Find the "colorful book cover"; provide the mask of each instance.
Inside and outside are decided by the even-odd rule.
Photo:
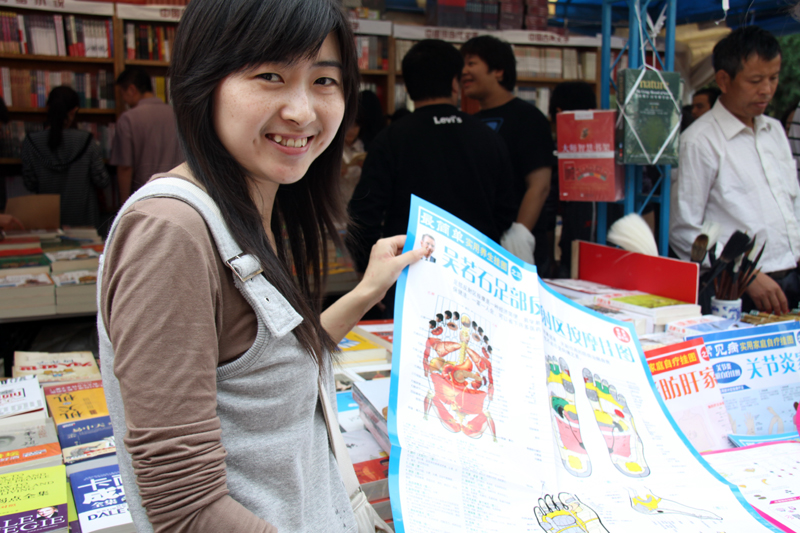
[[[31,468],[31,462],[37,466],[47,466],[40,463],[53,459],[51,466],[61,463],[61,448],[59,444],[53,420],[49,418],[41,423],[27,423],[5,426],[0,429],[0,469],[4,472],[12,472]],[[57,456],[58,460],[54,460]]]
[[[14,361],[13,374],[15,378],[28,375],[36,375],[41,383],[68,382],[91,379],[96,381],[101,379],[100,372],[93,354],[87,351],[77,352],[25,352],[19,351],[14,353]]]
[[[614,202],[624,197],[624,170],[614,159],[614,142],[616,111],[589,110],[558,113],[557,118],[557,133],[559,196],[560,200],[571,201],[595,201]]]
[[[664,348],[658,348],[644,352],[657,389],[673,417],[696,450],[701,453],[731,448],[728,436],[731,432],[731,427],[721,392],[718,387],[708,353],[702,338],[698,338]]]
[[[743,433],[753,435],[769,435],[782,434],[794,428],[795,404],[800,398],[800,323],[792,321],[784,323],[758,326],[702,335],[709,353],[713,367],[731,422],[732,434]]]
[[[28,287],[53,286],[53,281],[48,274],[30,274],[28,275],[15,275],[0,277],[0,289],[5,288]]]
[[[82,285],[94,285],[97,281],[97,270],[79,270],[77,271],[72,271],[59,274],[53,274],[52,278],[56,286],[56,287]]]
[[[620,72],[617,86],[619,91],[617,99],[624,111],[618,118],[616,131],[617,161],[623,164],[654,165],[676,165],[678,161],[679,131],[681,116],[680,104],[683,90],[683,84],[679,73],[648,70],[634,69],[625,69]]]
[[[44,387],[44,391],[47,404],[56,423],[59,438],[62,448],[93,442],[111,436],[113,432],[101,380],[59,385],[52,385]]]
[[[112,434],[112,436],[101,439],[101,440],[75,446],[67,447],[62,450],[64,464],[68,465],[99,457],[116,454],[115,438]]]
[[[38,533],[61,533],[67,531],[68,523],[67,486],[65,469],[63,465],[24,471],[0,475],[0,531],[11,533],[34,531]]]
[[[82,533],[90,533],[128,524],[132,526],[132,522],[127,503],[118,465],[110,465],[74,473],[69,478],[72,489]]]

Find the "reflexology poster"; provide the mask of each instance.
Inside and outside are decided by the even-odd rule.
[[[714,472],[689,445],[657,393],[632,328],[571,303],[540,284],[534,267],[523,263],[466,224],[415,196],[412,200],[406,250],[424,246],[429,256],[404,272],[398,283],[388,424],[392,448],[390,456],[390,490],[395,529],[399,532],[518,532],[623,533],[632,531],[733,532],[776,531],[747,504],[738,490]]]

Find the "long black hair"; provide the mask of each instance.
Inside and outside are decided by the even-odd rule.
[[[172,101],[176,117],[178,133],[189,168],[217,204],[230,231],[242,250],[258,258],[267,278],[304,319],[294,332],[301,345],[321,364],[326,352],[335,350],[335,343],[321,326],[320,315],[327,262],[327,237],[338,243],[339,239],[334,223],[345,220],[338,184],[345,131],[353,121],[357,108],[359,76],[351,27],[339,0],[191,0],[177,30],[170,70]],[[270,223],[277,249],[273,251],[263,227],[260,213],[250,196],[247,173],[219,140],[213,125],[213,92],[222,80],[233,73],[268,62],[285,63],[315,57],[327,36],[332,33],[337,37],[343,67],[342,86],[345,102],[344,122],[330,145],[311,165],[306,175],[296,183],[279,186]]]
[[[53,153],[61,145],[63,138],[63,132],[68,113],[79,107],[79,97],[76,91],[67,86],[58,86],[51,90],[46,103],[47,107],[47,115],[45,126],[49,127],[48,146]]]

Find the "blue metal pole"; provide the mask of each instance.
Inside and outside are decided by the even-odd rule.
[[[611,54],[612,12],[611,0],[604,0],[602,4],[602,33],[601,56],[601,99],[600,104],[602,109],[610,109],[611,62],[610,59]],[[601,244],[606,244],[607,234],[607,204],[599,201],[596,205],[596,241]]]
[[[663,256],[668,256],[670,215],[671,193],[671,166],[666,164],[663,168],[664,175],[661,186],[661,197],[659,219],[659,233],[658,237],[659,249],[659,253]],[[676,18],[677,0],[668,0],[666,27],[665,58],[666,71],[674,71],[675,40],[676,28]]]

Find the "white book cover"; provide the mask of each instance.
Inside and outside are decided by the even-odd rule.
[[[0,277],[0,289],[6,288],[23,287],[37,287],[53,285],[53,281],[48,274],[42,274],[11,275],[11,276]]]
[[[53,252],[48,252],[45,254],[51,262],[64,261],[71,261],[75,260],[99,258],[99,254],[91,248],[78,248],[74,249],[64,250]]]
[[[57,288],[58,287],[81,285],[87,285],[96,284],[97,278],[97,270],[79,270],[57,274],[53,274],[53,280]]]
[[[717,383],[708,352],[703,340],[699,338],[662,348],[658,348],[644,352],[657,389],[673,417],[695,449],[701,453],[726,449],[733,447],[728,437],[731,432],[731,425],[720,389]]]
[[[5,418],[34,411],[41,410],[44,408],[44,401],[37,376],[24,376],[24,377],[8,379],[0,382],[0,418]]]

